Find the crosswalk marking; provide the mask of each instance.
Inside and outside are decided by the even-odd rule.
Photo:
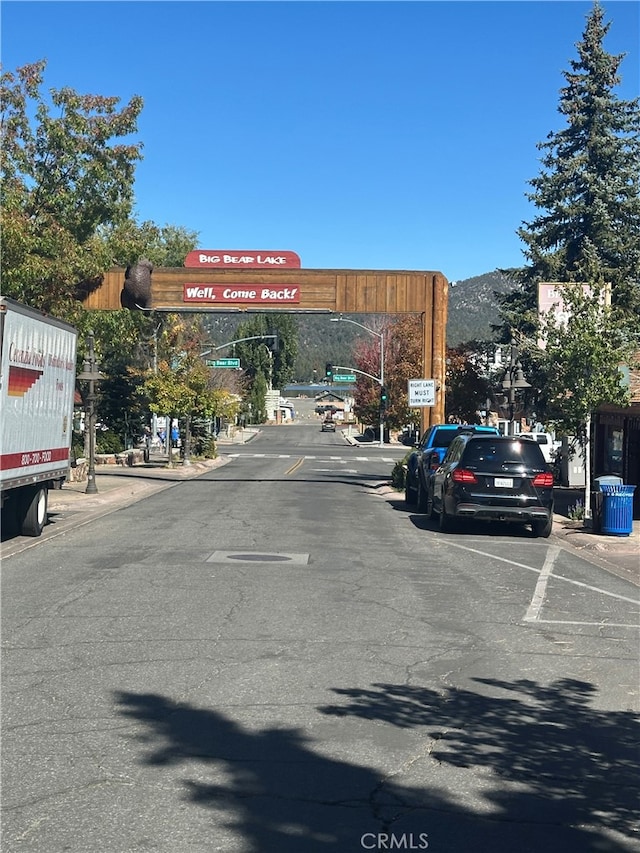
[[[322,457],[315,455],[254,453],[239,453],[224,454],[232,458],[250,458],[273,459],[279,459],[302,458],[306,460],[325,462],[337,462],[344,464],[355,461],[362,462],[378,462],[393,463],[397,460],[392,457],[366,457],[360,456],[343,459],[337,456]]]

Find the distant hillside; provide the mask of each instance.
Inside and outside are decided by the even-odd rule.
[[[497,271],[450,283],[447,331],[447,344],[451,346],[474,339],[490,341],[493,337],[490,324],[498,324],[500,320],[496,292],[501,294],[510,292],[517,287],[516,283]]]

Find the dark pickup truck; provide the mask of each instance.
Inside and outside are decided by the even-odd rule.
[[[450,444],[456,436],[462,433],[474,433],[500,435],[498,429],[494,427],[475,425],[447,424],[439,424],[431,427],[426,431],[407,459],[405,481],[405,499],[408,505],[417,505],[418,510],[422,512],[426,511],[426,503],[428,491],[429,479],[440,465]]]

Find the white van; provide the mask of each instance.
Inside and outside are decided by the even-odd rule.
[[[546,462],[550,464],[554,461],[557,446],[559,445],[550,433],[542,432],[533,432],[531,433],[523,433],[521,437],[529,437],[535,440],[539,444]]]

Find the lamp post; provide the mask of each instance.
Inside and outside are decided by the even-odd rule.
[[[514,422],[516,391],[532,387],[525,379],[521,363],[519,357],[519,352],[515,340],[512,340],[510,346],[510,361],[503,378],[502,383],[502,387],[509,405],[509,425],[508,434],[515,435]]]
[[[369,333],[379,338],[380,342],[380,378],[375,380],[380,383],[381,393],[384,386],[384,332],[377,332],[362,324],[349,318],[345,318],[341,316],[337,318],[331,318],[329,322],[347,322],[356,325]],[[380,447],[384,447],[384,412],[382,399],[381,395],[380,406],[380,420],[379,427]]]
[[[191,452],[191,443],[190,439],[191,423],[191,416],[187,415],[185,419],[185,440],[182,465],[187,467],[192,464],[190,456]]]
[[[86,342],[87,354],[83,363],[83,370],[76,379],[88,382],[88,391],[86,397],[87,407],[86,412],[88,424],[89,450],[89,461],[88,465],[86,494],[94,494],[98,492],[95,477],[95,439],[96,415],[95,406],[96,400],[95,383],[104,378],[98,369],[98,365],[95,356],[93,331],[89,330]]]

